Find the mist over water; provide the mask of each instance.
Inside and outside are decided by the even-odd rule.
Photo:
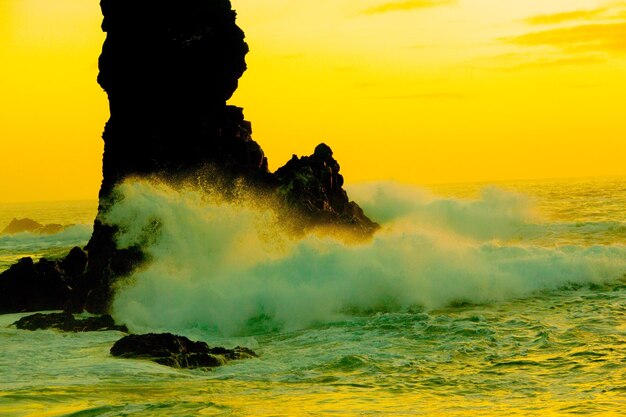
[[[610,283],[620,279],[626,270],[626,249],[621,245],[568,245],[567,232],[554,232],[561,226],[542,220],[530,200],[522,195],[493,188],[486,189],[474,200],[436,197],[418,188],[385,183],[353,187],[350,194],[382,228],[369,242],[347,243],[340,239],[311,235],[296,239],[284,231],[273,212],[252,202],[237,204],[221,201],[217,194],[207,196],[191,189],[175,190],[163,185],[136,181],[122,184],[118,190],[124,197],[106,216],[107,221],[121,226],[117,245],[145,244],[153,260],[119,287],[113,308],[115,317],[136,331],[161,331],[188,332],[196,330],[226,336],[257,334],[275,330],[294,330],[364,314],[440,309],[450,305],[490,303],[535,295],[539,292],[577,285]]]

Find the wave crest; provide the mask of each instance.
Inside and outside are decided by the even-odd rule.
[[[606,283],[620,278],[626,268],[626,252],[624,246],[565,246],[545,247],[527,242],[523,244],[507,241],[521,228],[534,224],[535,216],[527,198],[495,189],[487,190],[478,200],[440,199],[417,189],[380,184],[354,192],[374,219],[383,223],[383,229],[367,242],[349,244],[334,238],[312,236],[296,239],[285,234],[272,210],[256,207],[253,202],[234,204],[189,189],[175,190],[163,185],[135,181],[122,184],[118,190],[124,197],[106,216],[107,221],[120,225],[119,246],[126,246],[140,241],[149,243],[146,249],[154,260],[119,287],[113,305],[114,315],[136,331],[157,330],[180,331],[199,329],[217,334],[231,335],[278,329],[295,329],[343,318],[347,313],[398,310],[414,308],[436,309],[460,302],[484,303],[526,296],[570,284]]]

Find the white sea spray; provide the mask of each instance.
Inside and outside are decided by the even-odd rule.
[[[539,291],[555,289],[571,284],[601,284],[619,279],[626,270],[626,251],[623,246],[542,246],[514,239],[527,227],[550,227],[537,220],[528,199],[496,189],[485,190],[478,200],[445,199],[427,195],[421,190],[385,184],[366,187],[356,191],[368,213],[382,224],[382,229],[369,241],[356,244],[312,235],[295,240],[285,234],[272,211],[252,204],[232,204],[190,189],[175,190],[163,185],[134,181],[125,183],[118,188],[124,197],[106,216],[106,220],[120,226],[118,244],[123,247],[137,243],[144,244],[153,260],[119,288],[113,306],[115,316],[133,329],[182,331],[197,328],[223,335],[245,334],[266,326],[287,329],[303,328],[316,323],[333,321],[354,312],[400,311],[417,307],[433,310],[456,302],[487,303],[532,295]]]

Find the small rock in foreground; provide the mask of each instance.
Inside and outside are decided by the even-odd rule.
[[[250,349],[239,347],[228,349],[219,347],[211,348],[204,342],[195,342],[183,336],[177,336],[170,333],[158,334],[151,333],[142,335],[129,335],[116,342],[110,351],[113,356],[118,357],[136,359],[147,359],[163,365],[178,368],[201,368],[222,366],[231,360],[246,359],[258,356]]]
[[[77,319],[69,312],[57,313],[45,314],[39,313],[25,317],[14,323],[17,329],[35,331],[36,330],[56,329],[68,332],[112,331],[111,330],[124,332],[128,332],[127,326],[122,326],[116,325],[112,317],[108,315],[97,316],[81,319]]]

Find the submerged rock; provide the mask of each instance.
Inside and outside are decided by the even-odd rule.
[[[69,312],[62,313],[54,313],[46,314],[38,313],[30,316],[24,317],[13,324],[17,329],[36,331],[34,330],[56,329],[67,332],[80,332],[107,331],[116,330],[114,331],[129,332],[125,325],[116,325],[112,317],[108,315],[106,315],[77,319]]]
[[[211,349],[205,342],[195,342],[183,336],[177,336],[170,333],[158,334],[151,333],[142,335],[128,335],[116,342],[110,351],[112,356],[133,359],[147,359],[163,365],[178,368],[201,368],[222,366],[229,361],[257,357],[256,353],[249,349],[240,347],[229,349],[219,347]]]

